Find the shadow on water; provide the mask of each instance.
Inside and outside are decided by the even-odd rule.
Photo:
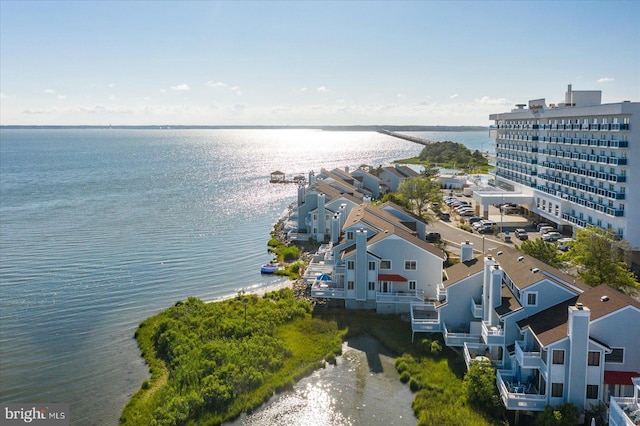
[[[366,355],[367,362],[370,372],[376,374],[383,373],[383,363],[382,365],[381,355],[384,355],[388,357],[393,357],[392,353],[379,343],[379,341],[369,337],[363,336],[359,336],[354,338],[349,339],[347,343],[349,347],[353,348],[362,352]]]

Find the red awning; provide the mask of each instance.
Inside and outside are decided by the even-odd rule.
[[[631,371],[604,371],[604,383],[611,385],[615,384],[624,385],[633,385],[631,378],[635,377],[640,377],[640,373]]]
[[[396,274],[379,274],[378,276],[378,280],[381,281],[404,282],[407,282],[408,280],[400,275]]]

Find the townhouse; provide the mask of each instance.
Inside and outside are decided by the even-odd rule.
[[[497,369],[497,385],[502,401],[508,410],[529,412],[542,411],[547,404],[555,405],[568,401],[585,410],[600,401],[608,402],[611,397],[628,396],[633,393],[632,379],[640,375],[640,302],[605,285],[590,287],[559,270],[509,248],[490,250],[483,259],[474,259],[469,242],[460,246],[462,262],[446,270],[436,303],[413,303],[411,308],[412,332],[442,332],[446,345],[462,347],[467,366],[478,360],[491,361]]]

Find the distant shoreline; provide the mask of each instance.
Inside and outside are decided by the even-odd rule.
[[[244,126],[222,125],[107,125],[0,125],[0,129],[30,129],[39,130],[78,129],[121,129],[144,130],[271,130],[304,129],[330,131],[378,131],[382,130],[395,131],[431,131],[442,132],[453,131],[457,132],[464,131],[477,131],[488,130],[489,126],[445,126],[441,125],[435,126],[407,125],[371,125],[319,126],[274,126],[266,125]]]

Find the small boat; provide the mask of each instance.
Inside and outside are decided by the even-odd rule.
[[[261,273],[266,274],[272,274],[276,272],[276,271],[280,269],[280,266],[275,264],[269,263],[261,266],[261,270],[260,268]]]

